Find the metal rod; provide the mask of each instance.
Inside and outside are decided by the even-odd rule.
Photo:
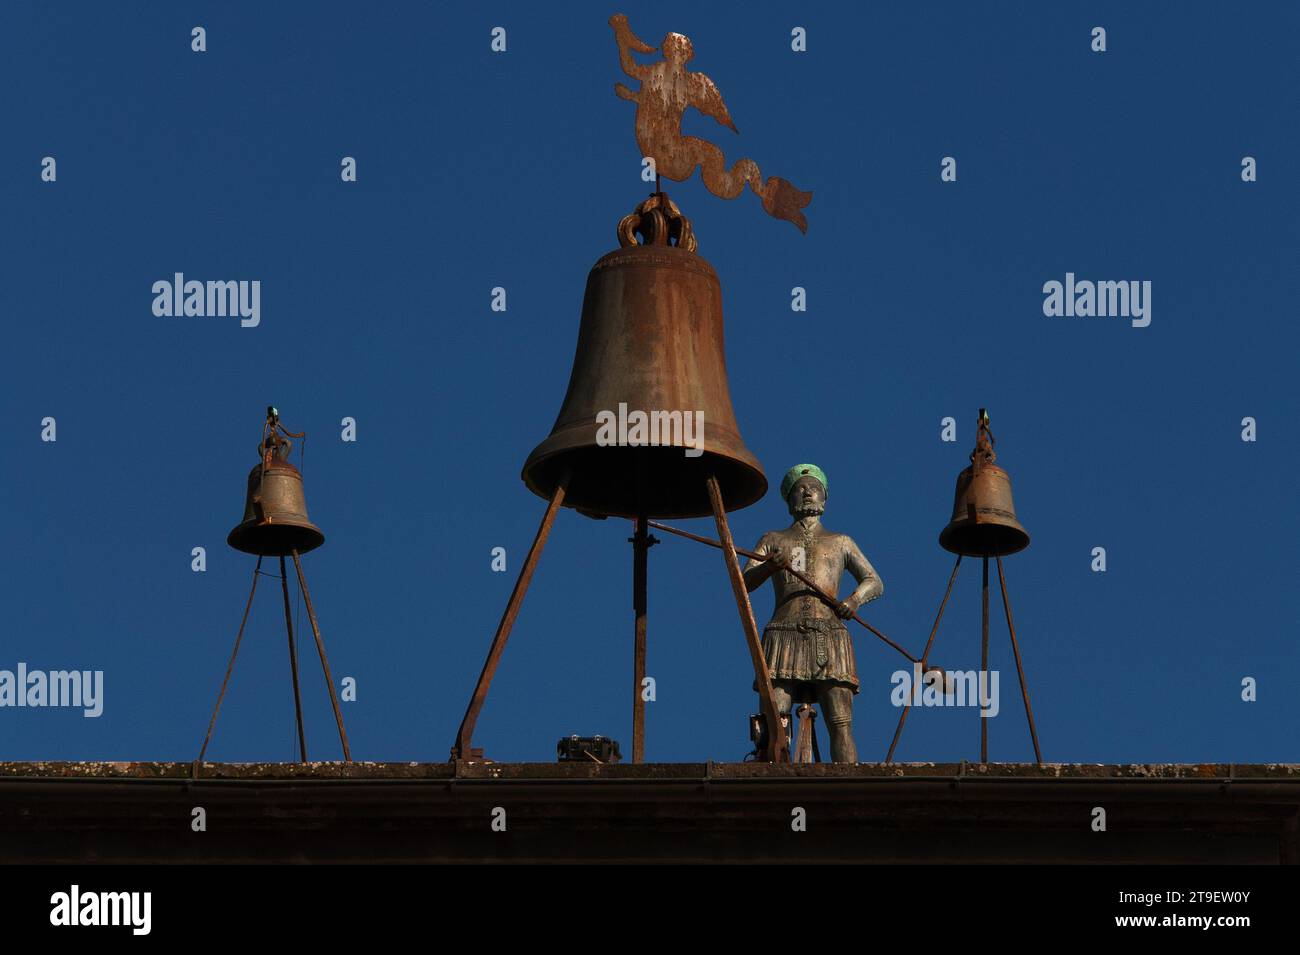
[[[710,475],[707,480],[707,487],[720,539],[720,545],[728,571],[755,672],[760,701],[760,706],[768,726],[768,747],[765,756],[769,762],[788,763],[790,759],[788,735],[783,725],[776,705],[773,685],[763,653],[752,608],[726,518],[724,504],[716,477]]]
[[[292,555],[298,579],[303,596],[330,695],[342,746],[345,762],[352,762],[350,750],[336,689],[333,682],[322,638],[297,550],[293,550]]]
[[[298,664],[287,579],[287,573],[284,557],[280,555],[279,562],[288,639],[294,697],[297,730],[300,747],[300,762],[308,762],[302,713]]]
[[[808,703],[803,703],[798,708],[796,712],[798,720],[798,736],[794,761],[800,763],[821,762],[816,738],[815,727],[816,711]]]
[[[217,716],[230,680],[257,586],[262,558],[259,556],[253,572],[252,583],[231,656],[200,752],[192,767],[192,775],[196,778],[211,737]]]
[[[795,741],[795,747],[792,761],[796,763],[804,763],[811,762],[811,749],[806,730],[808,705],[805,703],[798,706],[792,716],[794,717],[792,731],[797,725],[797,733]]]
[[[981,678],[987,683],[989,636],[989,589],[988,556],[983,556],[982,609],[982,635]],[[981,763],[988,763],[987,727],[989,721],[981,714],[979,719],[981,730]]]
[[[634,677],[632,761],[637,764],[644,761],[645,705],[642,683],[645,677],[646,663],[647,616],[647,573],[649,542],[645,514],[637,518],[635,535],[632,541],[634,550],[633,601],[635,618],[634,633]]]
[[[933,643],[953,587],[963,556],[959,554],[955,563],[922,656],[923,670]],[[910,696],[900,715],[899,722],[885,760],[886,764],[891,763],[905,723],[911,705]]]
[[[792,574],[820,596],[831,607],[838,607],[838,600],[822,588],[810,577],[786,564],[782,564],[781,569]],[[717,548],[722,548],[723,544],[709,538],[698,535],[655,521],[648,521],[650,527],[670,533]],[[855,613],[850,617],[875,635],[910,661],[915,663],[920,661]],[[760,561],[770,559],[762,554],[732,546],[736,554]]]
[[[1037,764],[1042,766],[1042,759],[1025,676],[1013,622],[1001,559],[999,555],[997,562],[1001,591],[1010,635],[1014,653],[1024,702]]]
[[[538,561],[566,492],[570,474],[566,470],[557,484],[503,614],[451,750],[452,760],[470,758],[473,732],[497,667]]]

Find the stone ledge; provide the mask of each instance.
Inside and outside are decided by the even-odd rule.
[[[1048,763],[1040,767],[1031,763],[883,763],[778,765],[752,762],[630,763],[514,763],[481,761],[452,763],[323,761],[304,763],[203,763],[198,774],[202,780],[439,780],[464,779],[541,780],[678,780],[843,779],[847,780],[933,778],[1008,780],[1016,779],[1063,780],[1256,780],[1300,782],[1300,763],[1227,764],[1205,763],[1108,764]],[[0,779],[134,779],[183,780],[193,777],[193,763],[158,761],[0,761]]]

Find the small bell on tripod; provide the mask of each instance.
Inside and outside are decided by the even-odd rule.
[[[324,543],[324,534],[308,518],[301,473],[288,460],[293,438],[302,438],[306,434],[289,432],[280,425],[278,411],[270,406],[259,449],[262,459],[249,474],[243,520],[228,535],[228,544],[237,550],[261,556],[286,556],[295,552],[302,555]]]
[[[980,409],[976,445],[970,456],[971,464],[958,475],[952,519],[939,536],[941,546],[952,553],[985,557],[1003,556],[1023,550],[1029,543],[1029,535],[1017,520],[1012,500],[1010,479],[1006,471],[995,465],[994,439],[989,428],[989,417],[985,409]]]

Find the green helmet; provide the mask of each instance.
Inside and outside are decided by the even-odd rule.
[[[825,474],[817,465],[805,463],[796,465],[787,472],[781,483],[781,495],[783,499],[787,499],[794,484],[803,476],[812,476],[820,482],[824,490],[828,493],[828,482]]]

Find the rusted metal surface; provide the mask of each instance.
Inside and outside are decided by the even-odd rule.
[[[521,476],[534,494],[549,499],[563,469],[573,473],[563,502],[589,515],[629,517],[705,517],[713,513],[704,486],[709,475],[717,476],[728,512],[756,502],[768,490],[762,467],[741,439],[729,390],[723,340],[722,288],[711,264],[681,247],[651,244],[617,249],[597,261],[587,280],[571,378],[551,434],[528,455]],[[642,414],[650,424],[639,432],[633,430],[633,414]],[[602,416],[613,416],[612,426],[602,424]]]
[[[816,734],[815,723],[817,716],[816,710],[808,703],[799,704],[795,714],[797,722],[798,732],[794,763],[821,763],[820,751]]]
[[[988,673],[989,631],[989,588],[988,557],[984,556],[982,560],[982,578],[981,673]],[[988,763],[988,749],[987,730],[989,720],[981,716],[979,720],[980,726],[981,748],[981,763]]]
[[[351,762],[350,749],[335,685],[333,681],[318,623],[297,550],[293,551],[292,556],[304,602],[308,615],[330,696],[343,751],[345,761]]]
[[[634,617],[633,730],[633,742],[632,759],[634,763],[644,762],[645,718],[645,704],[643,683],[646,673],[647,607],[647,569],[649,548],[658,541],[648,534],[646,519],[642,517],[636,521],[634,537],[630,538],[634,549],[633,595]]]
[[[472,746],[472,735],[498,665],[557,513],[564,502],[570,476],[567,471],[561,473],[551,494],[549,503],[515,584],[495,634],[487,656],[451,750],[451,760],[464,760],[482,757],[481,751],[476,752]]]
[[[761,465],[740,438],[729,390],[725,358],[721,288],[713,268],[704,259],[677,245],[652,244],[625,246],[600,258],[588,276],[574,361],[567,392],[551,433],[528,457],[520,475],[531,491],[549,500],[563,470],[572,472],[564,503],[592,516],[704,517],[713,512],[705,490],[707,477],[716,474],[728,512],[756,502],[768,489]],[[642,216],[648,221],[661,213],[673,218],[664,196]],[[653,235],[673,232],[671,225],[648,227]],[[634,415],[646,415],[647,426],[636,432]]]
[[[641,85],[636,91],[620,83],[615,84],[615,95],[637,104],[635,123],[637,142],[643,157],[653,157],[657,175],[679,181],[689,179],[699,167],[705,187],[724,200],[738,197],[747,184],[761,200],[764,210],[774,217],[792,222],[804,233],[808,225],[801,210],[809,205],[813,193],[799,190],[783,178],[769,177],[765,181],[755,161],[743,157],[727,169],[723,151],[713,144],[696,136],[682,136],[681,125],[686,108],[693,108],[738,134],[717,86],[706,74],[688,70],[686,65],[694,56],[690,39],[678,33],[667,33],[659,47],[651,46],[633,35],[626,16],[618,13],[608,21],[613,28],[623,71]],[[637,62],[632,53],[646,54],[662,53],[662,60],[644,65]]]
[[[1018,676],[1037,763],[1041,765],[1042,759],[1023,666],[1013,621],[1001,558],[999,555],[997,562],[1000,586],[1009,632],[1017,667]]]
[[[1012,499],[1010,478],[1006,471],[995,464],[994,440],[986,410],[979,409],[976,445],[970,456],[971,464],[958,475],[951,521],[940,534],[939,541],[944,550],[969,556],[1005,556],[1022,550],[1029,545],[1029,535],[1018,521]]]
[[[721,492],[717,480],[710,475],[707,485],[724,557],[755,673],[755,686],[758,692],[761,710],[767,723],[768,751],[759,754],[759,758],[776,763],[784,763],[790,760],[788,735],[783,725],[776,702],[772,681],[762,650],[756,623],[727,522]]]
[[[288,459],[292,444],[291,438],[304,438],[306,432],[294,433],[284,429],[274,408],[269,408],[259,452],[261,459],[248,476],[244,519],[228,534],[228,544],[237,550],[261,556],[286,556],[295,550],[302,555],[324,543],[324,533],[308,519],[301,473]]]
[[[629,248],[639,245],[676,247],[692,253],[697,252],[698,244],[689,219],[683,215],[675,203],[664,193],[657,191],[637,206],[634,211],[619,222],[615,233],[621,248]],[[639,234],[642,242],[636,241]]]

